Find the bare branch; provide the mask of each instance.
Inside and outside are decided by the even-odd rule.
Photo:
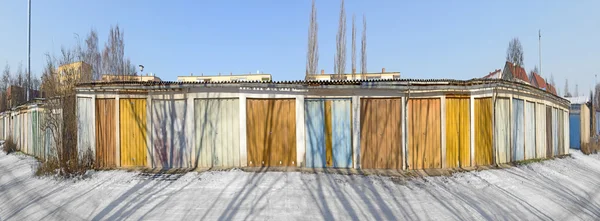
[[[367,22],[366,17],[363,13],[363,27],[361,45],[361,79],[366,79],[367,67],[367,37],[366,33],[367,29]]]
[[[316,74],[318,67],[318,32],[317,15],[317,11],[316,7],[315,0],[313,0],[312,5],[311,14],[309,20],[308,43],[307,57],[306,66],[306,75],[305,79],[308,80],[309,76]]]
[[[345,73],[346,61],[346,18],[344,0],[341,0],[340,14],[339,21],[339,25],[337,34],[336,39],[336,48],[335,65],[336,79],[340,80],[343,79],[343,74]]]

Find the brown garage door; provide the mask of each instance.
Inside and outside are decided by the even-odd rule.
[[[116,129],[115,124],[116,124],[115,113],[115,99],[97,99],[96,102],[96,163],[97,167],[104,168],[111,168],[116,166],[115,155],[116,157],[116,132],[115,134]]]
[[[441,142],[440,99],[410,99],[408,103],[408,143],[409,169],[441,168]]]
[[[360,149],[361,168],[374,168],[401,169],[403,160],[401,147],[402,143],[401,112],[401,98],[390,98],[388,99],[361,99],[361,124],[360,128],[361,132]]]
[[[295,166],[296,162],[296,140],[295,99],[247,99],[247,105],[246,109],[247,117],[247,143],[248,165],[253,167],[284,166]]]

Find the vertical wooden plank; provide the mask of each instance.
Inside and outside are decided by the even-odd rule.
[[[492,121],[492,98],[479,98],[475,100],[475,149],[475,164],[479,166],[484,165],[491,165],[493,157],[492,140],[492,132],[493,128]]]
[[[327,167],[331,167],[333,166],[333,162],[332,131],[332,101],[330,100],[325,100],[324,103],[324,123],[325,129],[324,128],[325,135],[326,165]]]
[[[333,166],[336,168],[350,168],[352,165],[352,137],[351,130],[352,132],[351,115],[351,103],[350,99],[333,99],[332,102],[332,121],[333,129],[332,127],[333,141],[332,146],[334,147],[333,152]]]
[[[513,161],[520,161],[524,160],[525,147],[524,128],[524,101],[520,99],[513,99],[513,113],[512,117],[513,129],[513,147],[512,151],[513,155],[512,157]]]
[[[145,166],[147,161],[146,156],[146,147],[147,149],[146,140],[146,99],[120,99],[120,127],[121,131],[120,135],[121,147],[121,166],[126,167],[134,167]]]
[[[379,168],[398,169],[402,168],[401,131],[401,99],[397,98],[392,98],[388,99],[361,99],[361,140],[360,154],[361,162],[361,168]]]
[[[448,97],[446,100],[446,123],[445,127],[446,133],[446,168],[469,167],[470,165],[470,116],[469,112],[470,112],[469,98]]]
[[[97,147],[96,154],[96,165],[101,168],[109,168],[116,167],[116,159],[115,161],[116,151],[116,137],[114,132],[116,128],[115,125],[116,121],[115,116],[115,99],[96,99],[96,147]]]
[[[326,158],[324,146],[325,142],[324,119],[324,101],[320,99],[305,99],[305,117],[306,139],[306,167],[313,168],[321,168],[326,166]]]
[[[553,156],[553,142],[552,123],[552,108],[551,106],[547,106],[546,109],[546,158],[552,158]]]
[[[441,168],[441,150],[440,103],[440,99],[409,99],[409,108],[411,112],[409,114],[409,150],[409,161],[410,169]]]

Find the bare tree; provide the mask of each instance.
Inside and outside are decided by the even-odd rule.
[[[58,165],[51,171],[57,171],[59,175],[68,176],[75,174],[82,174],[92,163],[91,152],[78,158],[77,147],[77,126],[75,87],[78,83],[82,83],[83,79],[78,77],[71,77],[79,74],[80,69],[76,68],[65,68],[58,71],[56,67],[66,64],[70,64],[76,61],[79,53],[77,48],[73,49],[67,49],[63,47],[58,58],[46,54],[46,64],[43,71],[40,89],[46,94],[46,99],[44,105],[43,120],[41,125],[44,132],[49,134],[50,152],[48,161],[57,163],[42,164],[42,168],[51,165]]]
[[[564,96],[565,97],[572,97],[572,95],[569,91],[569,88],[568,79],[565,80]]]
[[[111,27],[108,40],[102,52],[102,72],[108,74],[118,75],[119,76],[130,75],[127,70],[128,70],[124,57],[124,33],[117,24],[115,27]]]
[[[336,79],[341,80],[345,72],[346,62],[346,18],[344,0],[341,0],[339,23],[338,31],[336,37],[336,51],[334,67],[334,72],[337,74]]]
[[[306,65],[306,74],[305,79],[308,80],[309,76],[312,75],[317,74],[318,66],[318,57],[319,59],[318,50],[318,30],[317,15],[317,11],[316,7],[315,0],[313,0],[312,5],[311,14],[309,19],[308,42],[307,58]]]
[[[512,63],[516,66],[521,67],[524,65],[524,55],[523,48],[519,39],[517,38],[513,38],[509,43],[506,54],[506,60]]]
[[[96,30],[91,29],[85,40],[85,50],[81,50],[80,54],[81,60],[90,65],[92,69],[91,72],[91,80],[97,80],[101,79],[101,61],[102,57],[99,51],[98,36]]]
[[[597,110],[600,109],[600,84],[596,84],[594,90],[594,94],[596,95],[594,95],[596,108]],[[598,126],[600,126],[599,124]]]
[[[0,112],[5,111],[8,107],[7,90],[10,86],[11,82],[10,67],[7,63],[4,69],[2,75],[0,83]]]
[[[352,34],[351,32],[352,38],[352,78],[355,79],[356,71],[356,35],[355,18],[355,14],[353,14],[352,19]]]
[[[366,17],[363,13],[363,26],[361,44],[361,79],[366,79],[367,67],[367,37],[366,33],[367,29],[367,22]]]
[[[575,85],[575,90],[573,96],[577,97],[577,96],[581,95],[579,93],[578,87],[578,84]]]

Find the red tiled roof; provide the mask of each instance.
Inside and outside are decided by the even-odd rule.
[[[500,77],[495,77],[493,76],[497,74],[502,71],[500,70],[502,69],[498,69],[494,70],[493,72],[491,72],[487,75],[483,77],[484,79],[491,78],[498,78]]]
[[[534,72],[533,75],[534,77],[535,78],[530,80],[535,81],[535,85],[539,88],[542,89],[546,89],[547,87],[545,80],[539,75],[538,74]]]
[[[557,93],[555,87],[550,84],[547,84],[547,91],[552,94],[557,95]]]
[[[507,61],[506,63],[510,69],[512,73],[514,78],[522,80],[528,83],[530,82],[527,76],[527,74],[524,68],[522,67],[518,67],[514,66],[512,62]]]

